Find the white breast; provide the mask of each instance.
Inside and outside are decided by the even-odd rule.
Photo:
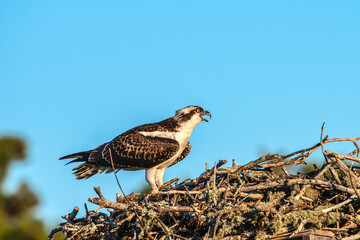
[[[163,132],[159,131],[149,132],[138,132],[144,136],[159,137],[172,139],[176,140],[179,144],[179,149],[177,153],[171,158],[168,160],[157,166],[157,168],[166,168],[169,166],[178,158],[185,148],[193,130],[194,129],[185,129],[185,130],[177,132]]]

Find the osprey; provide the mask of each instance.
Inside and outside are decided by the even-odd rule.
[[[211,114],[202,108],[197,106],[188,106],[177,111],[174,116],[156,123],[141,125],[126,131],[109,142],[103,144],[94,149],[65,156],[58,160],[76,158],[68,163],[81,162],[85,162],[73,169],[76,179],[86,179],[98,173],[104,172],[108,173],[113,171],[110,155],[112,157],[113,163],[116,170],[125,170],[129,171],[142,170],[146,170],[146,180],[153,189],[155,189],[163,184],[163,178],[165,169],[177,163],[182,160],[189,154],[191,147],[189,140],[193,130],[201,121],[209,121],[202,116],[207,115],[211,118]]]

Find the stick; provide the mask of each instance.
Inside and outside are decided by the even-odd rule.
[[[70,213],[64,216],[61,217],[66,220],[71,223],[72,223],[77,214],[79,210],[79,207],[75,206],[77,207],[74,207],[73,211]]]
[[[355,185],[352,172],[353,163],[352,163],[349,169],[350,180],[351,182],[352,187],[354,190],[357,196],[359,202],[360,200],[360,194],[358,190]]]
[[[351,197],[344,201],[340,203],[326,209],[322,209],[321,211],[322,213],[326,213],[338,208],[339,208],[349,203],[355,199],[356,195],[352,195]]]

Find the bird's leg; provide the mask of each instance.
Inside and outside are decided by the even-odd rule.
[[[156,181],[156,170],[155,168],[151,168],[146,170],[146,180],[149,184],[150,186],[153,190],[157,188]]]
[[[164,174],[166,168],[162,168],[160,169],[156,169],[155,179],[157,187],[159,187],[163,184],[163,180]]]

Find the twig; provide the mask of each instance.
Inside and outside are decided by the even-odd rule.
[[[355,240],[360,239],[360,233],[359,233],[346,237],[342,238],[342,240]]]
[[[288,237],[291,238],[295,235],[302,231],[303,230],[305,225],[308,221],[307,219],[302,219],[296,230]]]
[[[352,163],[349,169],[349,174],[352,187],[354,190],[357,196],[358,200],[359,202],[360,200],[360,193],[355,184],[354,179],[352,172],[353,163]]]
[[[104,198],[89,198],[88,201],[95,204],[99,205],[100,206],[96,209],[94,210],[97,211],[98,209],[105,208],[110,208],[118,210],[124,210],[129,208],[129,205],[127,204],[120,203],[111,201]]]
[[[171,234],[169,230],[165,224],[157,217],[155,218],[159,223],[160,225],[163,230],[167,235],[170,240],[172,240]]]
[[[332,165],[328,164],[325,163],[322,168],[316,175],[314,178],[314,179],[318,179],[322,177],[324,174],[331,166]],[[301,190],[300,191],[295,197],[296,200],[298,200],[298,199],[303,197],[303,195],[308,187],[310,186],[308,185],[303,185]]]
[[[324,153],[328,159],[329,159],[337,165],[342,173],[348,176],[350,176],[351,175],[355,180],[358,185],[360,185],[360,179],[351,171],[349,171],[349,169],[346,165],[346,164],[341,161],[341,160],[337,158],[337,153],[335,153],[329,150],[325,150]]]
[[[84,206],[86,214],[86,218],[89,222],[90,219],[90,216],[86,203],[84,203]]]
[[[75,206],[77,207],[74,207],[73,211],[70,213],[64,216],[61,217],[66,220],[71,223],[72,223],[77,214],[79,210],[79,207]]]
[[[181,179],[179,177],[175,177],[177,178],[172,179],[169,181],[160,186],[158,189],[160,191],[163,189],[165,189],[169,186],[175,182],[177,182]]]
[[[266,189],[279,186],[293,185],[298,184],[296,185],[304,184],[308,184],[320,186],[325,187],[331,189],[335,189],[344,192],[352,194],[354,194],[354,190],[350,188],[345,187],[341,185],[334,184],[323,180],[317,179],[285,179],[287,180],[279,181],[273,181],[271,182],[258,184],[253,186],[243,187],[239,190],[244,191],[251,191],[263,189]]]
[[[226,213],[231,212],[241,211],[245,210],[241,207],[237,207],[235,208],[234,208],[223,210],[219,212],[218,212],[214,227],[213,228],[213,239],[215,239],[216,235],[216,231],[218,227],[218,225],[222,216]]]
[[[94,187],[94,190],[101,199],[104,199],[104,197],[102,193],[101,192],[101,188],[99,187]]]
[[[281,166],[282,171],[284,172],[287,177],[291,176],[290,175],[287,171],[285,166]]]
[[[171,212],[195,212],[196,210],[196,209],[190,206],[165,206],[167,207],[158,208],[157,210],[162,213]]]
[[[111,163],[115,178],[119,187],[119,188],[123,195],[126,200],[129,201],[126,198],[124,191],[123,191],[121,186],[117,177],[116,172],[114,165],[114,162],[113,161],[111,148],[109,148],[109,152]],[[130,202],[129,203],[131,206]]]
[[[322,213],[326,213],[341,207],[349,203],[355,199],[356,197],[356,195],[353,195],[346,200],[340,203],[326,209],[322,209],[321,211]]]

